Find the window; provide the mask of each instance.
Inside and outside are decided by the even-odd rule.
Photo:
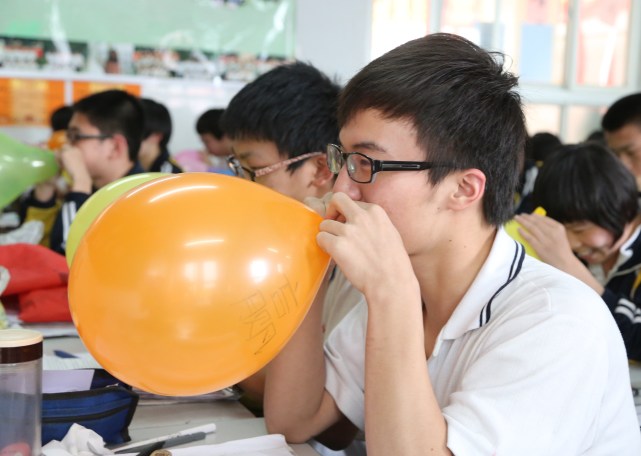
[[[497,50],[506,54],[506,67],[520,77],[520,91],[524,100],[529,134],[543,131],[558,134],[564,142],[574,142],[585,139],[589,134],[600,127],[600,119],[607,106],[622,96],[641,90],[641,3],[629,0],[461,0],[372,0],[372,59],[410,39],[439,31],[460,34],[488,50]]]

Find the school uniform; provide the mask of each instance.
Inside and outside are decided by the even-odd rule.
[[[169,153],[167,149],[164,149],[154,161],[150,167],[149,172],[176,173],[182,173],[183,169],[178,165],[176,161],[171,158]]]
[[[64,255],[68,236],[71,224],[81,206],[89,199],[91,195],[83,192],[68,192],[65,196],[62,205],[56,215],[51,231],[50,238],[50,248],[55,251]],[[55,207],[57,203],[54,196],[49,202],[40,202],[36,200],[32,193],[25,203],[27,207],[35,206],[41,209],[49,207],[50,208]],[[143,173],[144,169],[137,162],[124,177],[135,174]]]
[[[605,276],[601,265],[592,265],[588,266],[592,274],[605,288],[602,297],[612,313],[622,335],[626,347],[628,359],[641,360],[641,290],[638,290],[641,286],[641,225],[635,231],[627,242],[621,246],[615,266]]]
[[[641,455],[641,436],[632,397],[627,358],[620,333],[606,306],[594,291],[573,277],[524,254],[524,249],[501,229],[481,270],[437,338],[433,352],[426,363],[434,392],[447,424],[447,446],[456,455],[513,454],[523,455],[566,454]],[[360,429],[364,431],[364,366],[367,306],[363,304],[354,308],[333,331],[325,345],[327,374],[325,387],[343,414]],[[401,384],[407,395],[413,395],[410,386]]]

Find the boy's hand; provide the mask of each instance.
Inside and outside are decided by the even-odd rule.
[[[326,206],[325,220],[321,224],[317,240],[320,247],[331,255],[351,283],[368,297],[375,295],[378,290],[392,290],[397,282],[406,283],[416,279],[401,237],[384,210],[378,205],[354,201],[343,193],[335,193],[330,197]]]
[[[44,203],[49,201],[56,195],[57,189],[57,184],[62,166],[60,159],[60,155],[56,152],[50,152],[55,154],[56,160],[58,162],[59,168],[58,172],[53,176],[45,181],[37,183],[34,187],[33,195],[36,200]]]
[[[60,152],[60,159],[62,166],[68,173],[72,181],[70,190],[73,191],[91,194],[92,192],[92,179],[88,170],[81,150],[76,147],[65,145]]]

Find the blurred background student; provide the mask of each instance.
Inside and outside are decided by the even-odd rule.
[[[598,143],[587,142],[582,144],[564,146],[547,158],[540,170],[532,197],[534,206],[546,208],[547,216],[523,214],[515,218],[525,229],[522,234],[543,261],[581,280],[599,293],[615,318],[624,340],[629,359],[641,360],[641,238],[641,215],[635,178],[628,168],[611,152]]]
[[[183,171],[174,159],[172,158],[168,149],[168,145],[172,132],[172,122],[170,114],[165,105],[154,100],[143,97],[140,101],[144,114],[144,131],[138,158],[141,166],[144,170],[149,172],[178,173]]]

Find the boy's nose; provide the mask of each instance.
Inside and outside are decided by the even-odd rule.
[[[337,177],[333,187],[333,192],[342,192],[348,195],[352,200],[357,201],[361,199],[360,184],[356,183],[350,178],[348,174],[345,165],[340,171]]]

